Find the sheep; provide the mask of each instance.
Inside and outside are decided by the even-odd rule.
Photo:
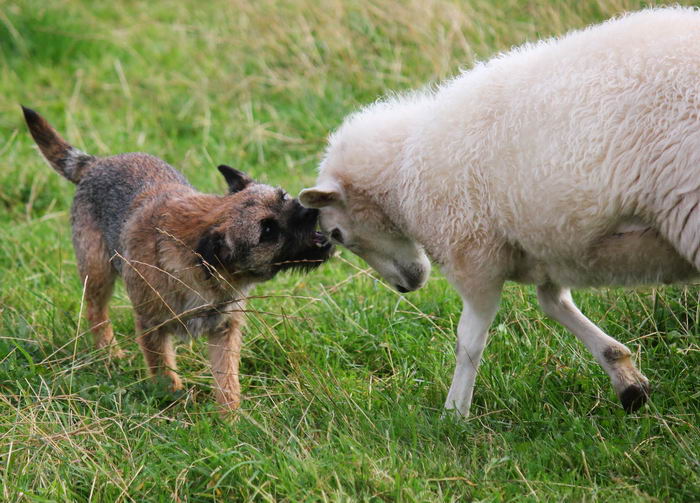
[[[572,332],[589,350],[609,376],[625,411],[634,412],[646,402],[650,389],[648,379],[633,365],[630,349],[604,333],[578,310],[571,297],[570,288],[687,282],[697,277],[700,269],[700,11],[677,7],[642,10],[553,39],[521,46],[487,61],[432,89],[386,98],[349,116],[330,138],[315,187],[302,190],[300,200],[304,206],[321,209],[320,225],[333,239],[361,257],[401,293],[421,288],[430,273],[430,256],[463,298],[463,311],[459,322],[455,373],[444,407],[468,415],[478,367],[505,280],[535,285],[541,310]]]

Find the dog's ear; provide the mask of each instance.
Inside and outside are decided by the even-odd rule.
[[[319,186],[311,188],[303,189],[300,193],[298,199],[302,205],[308,208],[321,208],[341,201],[341,193],[339,189],[335,187],[325,186]]]
[[[244,189],[248,185],[254,180],[244,173],[236,169],[226,165],[219,165],[218,169],[224,177],[229,187],[229,192],[230,194],[238,192]]]
[[[207,277],[211,277],[215,268],[220,267],[228,254],[226,252],[226,245],[224,236],[220,233],[215,231],[210,231],[203,236],[198,243],[195,251],[198,256],[200,264],[206,273]]]

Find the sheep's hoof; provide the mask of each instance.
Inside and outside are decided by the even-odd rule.
[[[647,381],[643,383],[636,383],[629,386],[621,393],[619,397],[623,407],[627,413],[632,413],[639,409],[648,399],[650,392],[650,387]]]

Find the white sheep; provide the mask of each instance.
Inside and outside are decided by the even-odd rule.
[[[536,285],[541,308],[581,340],[607,372],[626,411],[634,411],[644,403],[649,391],[648,380],[633,366],[630,350],[604,333],[578,310],[569,294],[572,287],[666,283],[691,280],[700,270],[700,12],[688,8],[665,8],[640,11],[557,38],[523,46],[481,64],[433,90],[383,100],[351,115],[330,139],[316,187],[301,192],[302,204],[321,209],[321,225],[335,239],[363,258],[400,291],[415,290],[425,283],[430,269],[428,253],[463,297],[464,309],[458,327],[457,364],[445,407],[468,414],[476,372],[498,304],[503,283],[507,280]]]

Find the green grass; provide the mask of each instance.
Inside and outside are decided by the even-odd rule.
[[[696,501],[700,499],[700,349],[697,326],[700,310],[697,287],[581,292],[576,296],[583,310],[613,336],[630,346],[655,389],[651,403],[631,417],[623,413],[604,373],[571,334],[541,316],[532,289],[509,284],[482,364],[470,420],[439,417],[454,365],[454,331],[460,311],[460,299],[437,272],[420,292],[401,297],[375,278],[363,263],[346,253],[310,276],[283,276],[257,288],[246,331],[242,364],[244,403],[236,421],[227,423],[216,415],[203,340],[181,345],[177,351],[187,391],[176,396],[149,380],[133,334],[133,318],[123,287],[118,288],[110,311],[126,359],[115,364],[93,348],[81,312],[82,285],[76,276],[68,214],[74,188],[41,161],[20,118],[19,102],[38,109],[75,145],[95,155],[142,150],[171,161],[201,190],[223,192],[224,183],[214,166],[225,162],[293,193],[312,183],[325,138],[347,113],[391,90],[412,89],[451,75],[514,44],[564,32],[646,4],[634,0],[530,1],[357,0],[118,2],[0,0],[0,493],[0,501],[565,501]]]

